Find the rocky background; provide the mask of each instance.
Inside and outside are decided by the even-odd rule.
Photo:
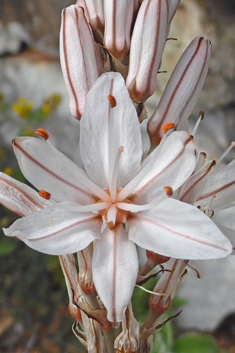
[[[59,94],[62,98],[62,102],[42,126],[50,132],[54,145],[78,162],[78,154],[75,147],[78,141],[79,123],[69,115],[68,98],[60,69],[58,47],[58,36],[60,25],[60,14],[63,7],[70,5],[73,1],[65,0],[0,0],[0,94],[4,102],[11,103],[16,102],[22,95],[36,107],[41,107],[44,98],[52,94]],[[192,123],[201,109],[205,112],[205,117],[195,138],[199,149],[209,151],[209,155],[214,158],[219,157],[235,138],[235,2],[231,0],[182,0],[171,27],[170,37],[175,37],[178,41],[167,41],[161,69],[167,70],[167,74],[159,74],[157,91],[148,103],[149,111],[156,105],[168,78],[181,54],[193,37],[207,33],[213,44],[213,48],[210,68],[203,91],[192,118]],[[192,270],[179,294],[188,301],[178,321],[178,325],[184,329],[194,328],[209,331],[214,330],[226,315],[230,315],[229,327],[235,328],[235,320],[233,314],[235,310],[235,259],[231,257],[225,260],[201,262],[200,266],[204,272],[204,279],[198,280]],[[6,149],[10,148],[12,138],[17,135],[23,123],[21,118],[11,112],[5,113],[0,110],[0,133],[1,145]],[[228,156],[227,161],[235,157],[233,152]]]

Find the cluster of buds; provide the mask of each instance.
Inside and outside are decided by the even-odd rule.
[[[212,43],[205,37],[196,37],[185,50],[170,78],[156,110],[148,121],[147,131],[151,146],[146,154],[142,145],[140,123],[147,115],[144,105],[156,88],[158,72],[161,66],[163,50],[167,40],[171,22],[180,0],[131,0],[127,1],[103,0],[78,0],[76,4],[63,10],[60,38],[60,52],[62,69],[69,95],[71,114],[80,121],[80,148],[83,170],[53,147],[49,140],[49,134],[43,129],[38,129],[36,133],[41,139],[22,137],[15,138],[13,142],[16,156],[23,174],[40,192],[34,190],[1,173],[0,178],[0,202],[23,217],[5,230],[5,234],[22,240],[30,247],[42,252],[59,256],[69,295],[69,310],[75,321],[73,328],[74,333],[90,353],[133,352],[146,353],[151,351],[151,336],[165,324],[162,318],[182,282],[189,261],[224,257],[231,253],[235,238],[234,231],[223,224],[212,220],[212,207],[219,209],[232,206],[234,198],[234,162],[221,171],[215,168],[215,161],[207,161],[205,154],[196,152],[193,136],[196,132],[196,127],[191,135],[186,131],[185,126],[200,94],[208,69]],[[135,285],[139,286],[157,275],[153,271],[158,265],[162,276],[157,281],[149,300],[150,314],[141,326],[134,317],[130,299]],[[140,269],[135,245],[146,249],[147,260],[144,266]]]
[[[78,0],[76,5],[72,5],[64,10],[62,14],[62,23],[60,37],[60,53],[62,69],[70,98],[70,109],[73,116],[80,120],[83,111],[87,94],[94,83],[101,74],[108,71],[120,72],[125,79],[130,95],[138,110],[138,114],[142,119],[147,116],[143,112],[143,104],[148,97],[152,95],[156,88],[156,81],[157,73],[161,65],[161,60],[171,21],[178,5],[180,0],[145,0],[141,1],[133,0],[120,2],[116,1],[92,1]]]

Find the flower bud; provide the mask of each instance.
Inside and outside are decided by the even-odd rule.
[[[64,9],[62,13],[62,21],[60,35],[60,55],[62,71],[64,76],[66,86],[69,94],[70,102],[70,110],[72,115],[79,120],[82,114],[87,93],[93,84],[99,76],[97,52],[90,27],[85,17],[84,9],[75,5],[71,5],[70,7]]]
[[[151,95],[152,95],[156,88],[156,82],[157,72],[161,64],[162,53],[165,45],[168,27],[168,5],[167,0],[144,0],[141,5],[138,13],[134,28],[131,42],[130,55],[129,70],[126,82],[131,98],[136,102],[143,102]]]
[[[113,56],[120,60],[123,60],[128,52],[130,47],[130,33],[134,10],[135,0],[121,1],[108,0],[104,0],[105,22],[104,45]]]
[[[168,122],[173,122],[176,126],[176,130],[181,130],[186,120],[193,110],[199,97],[203,85],[208,71],[211,49],[211,42],[205,37],[196,37],[189,45],[181,57],[172,74],[165,89],[157,108],[150,119],[148,125],[148,130],[152,145],[156,146],[159,142],[163,135],[162,127]]]
[[[114,345],[115,348],[117,353],[122,353],[137,352],[139,345],[139,325],[134,316],[131,303],[130,303],[126,309],[123,315],[122,326],[122,331],[117,337],[115,340]]]

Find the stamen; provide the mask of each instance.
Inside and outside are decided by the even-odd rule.
[[[163,296],[165,296],[165,293],[159,293],[151,291],[137,284],[135,284],[135,287],[137,287],[148,293],[162,297]]]
[[[93,204],[87,205],[69,205],[66,203],[59,203],[53,200],[51,200],[52,204],[57,207],[61,208],[67,211],[76,212],[92,212],[94,213],[105,209],[110,206],[110,204],[106,202],[98,202]]]
[[[46,190],[41,190],[38,192],[39,196],[40,196],[47,200],[50,200],[51,196],[51,194],[50,193],[45,191]]]
[[[35,133],[36,134],[42,137],[46,140],[49,138],[49,135],[45,129],[41,128],[40,128],[36,130]]]
[[[117,105],[115,97],[112,95],[108,95],[107,99],[108,98],[109,99],[111,106],[111,108],[113,108]]]
[[[217,163],[217,167],[220,162],[221,164],[221,162],[231,150],[234,146],[235,148],[235,143],[234,140],[231,144],[222,155],[218,160]]]
[[[214,216],[214,211],[209,209],[211,208],[210,207],[212,202],[215,197],[216,199],[216,195],[213,195],[210,200],[207,206],[205,207],[204,212],[209,218],[212,218],[213,214]]]
[[[111,201],[114,202],[116,201],[117,191],[117,180],[119,163],[121,155],[121,154],[124,150],[124,147],[122,146],[121,145],[118,149],[118,151],[114,164],[112,173],[111,170],[109,175],[111,176],[109,188],[110,192]]]
[[[173,192],[172,188],[169,186],[165,186],[164,188],[166,192],[166,193],[168,196],[172,196]]]
[[[204,112],[202,111],[199,112],[199,117],[195,125],[191,135],[194,136],[196,133],[200,123],[203,119],[204,117]]]
[[[175,128],[175,124],[171,122],[169,122],[165,124],[162,128],[162,129],[165,135],[169,130],[170,130]]]
[[[159,192],[157,193],[154,201],[147,204],[143,204],[143,205],[136,204],[124,202],[119,202],[115,205],[120,209],[121,209],[125,211],[129,211],[134,213],[147,210],[152,209],[157,206],[166,198],[166,194],[163,190],[159,190]]]

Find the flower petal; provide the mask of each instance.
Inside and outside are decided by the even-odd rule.
[[[89,180],[86,176],[84,171],[78,167],[64,155],[53,147],[49,142],[37,138],[29,137],[16,137],[13,143],[16,156],[21,170],[24,175],[34,186],[40,190],[44,190],[50,193],[55,201],[64,201],[69,200],[84,204],[84,203],[89,204],[94,202],[94,198],[86,186]]]
[[[197,206],[207,207],[208,204],[210,204],[210,209],[216,210],[223,209],[230,207],[234,203],[235,197],[235,163],[234,161],[225,167],[221,168],[216,168],[213,172],[209,177],[201,195],[197,200],[195,204]]]
[[[210,259],[224,257],[228,256],[232,250],[231,244],[211,220],[210,218],[193,206],[173,199],[168,198],[151,211],[136,214],[129,222],[129,239],[135,242],[137,245],[165,256],[181,259],[195,260],[204,259]]]
[[[101,223],[95,214],[88,213],[84,214],[80,214],[77,212],[68,212],[62,208],[51,206],[37,212],[32,213],[23,218],[16,221],[8,228],[4,230],[5,235],[18,238],[31,248],[44,253],[54,255],[63,255],[76,252],[81,250],[88,246],[91,242],[100,237],[100,231]]]
[[[172,20],[179,4],[180,0],[168,0],[169,8],[169,15],[168,22],[169,24]]]
[[[85,169],[90,178],[98,185],[103,188],[108,188],[111,177],[110,173],[113,169],[118,153],[119,147],[123,147],[123,152],[121,155],[118,168],[119,171],[117,179],[119,183],[116,187],[121,187],[134,177],[139,170],[142,153],[141,137],[138,117],[131,101],[122,76],[118,73],[106,73],[101,76],[93,86],[88,95],[83,116],[82,115],[80,130],[80,143],[81,155]]]
[[[107,228],[103,233],[100,240],[96,240],[94,251],[92,267],[94,281],[97,292],[108,312],[107,319],[112,322],[121,321],[123,312],[125,308],[130,302],[138,272],[138,259],[135,246],[132,242],[128,240],[126,232],[121,225],[113,231],[112,231]]]
[[[173,132],[147,157],[141,170],[133,180],[119,193],[118,197],[126,197],[132,193],[133,193],[134,197],[136,203],[141,204],[150,202],[155,199],[160,190],[167,186],[171,187],[175,191],[190,175],[193,171],[196,165],[195,146],[192,138],[187,132],[182,131],[180,132]]]
[[[164,134],[161,128],[167,123],[172,122],[176,125],[178,130],[180,130],[191,113],[199,97],[208,70],[211,50],[211,43],[207,38],[201,37],[196,37],[188,46],[180,59],[171,76],[165,89],[157,108],[150,119],[148,125],[148,129],[152,144],[157,145]]]
[[[221,231],[229,240],[231,243],[233,248],[232,255],[235,255],[235,230],[227,227],[219,223],[215,222],[215,223],[217,226]]]
[[[152,95],[156,88],[157,72],[161,64],[161,59],[167,36],[168,22],[168,5],[167,0],[144,0],[141,5],[139,10],[132,35],[130,53],[129,70],[126,82],[127,87],[133,100],[137,102],[143,102],[151,95]]]
[[[180,189],[178,194],[177,197],[179,200],[190,204],[194,204],[194,203],[198,198],[201,194],[207,181],[210,176],[211,171],[213,171],[213,167],[215,166],[215,161],[209,161],[195,173],[187,179]]]
[[[83,110],[87,93],[99,75],[98,67],[99,67],[98,57],[98,53],[95,48],[95,44],[90,26],[86,19],[83,8],[76,5],[72,5],[69,7],[64,9],[62,13],[62,21],[60,35],[60,53],[61,65],[67,89],[68,89],[70,100],[70,110],[72,115],[78,119],[81,117]]]
[[[40,196],[38,194],[35,190],[28,186],[3,173],[0,173],[0,203],[9,209],[21,216],[25,216],[33,212],[35,212],[51,205],[49,201],[46,200]]]

